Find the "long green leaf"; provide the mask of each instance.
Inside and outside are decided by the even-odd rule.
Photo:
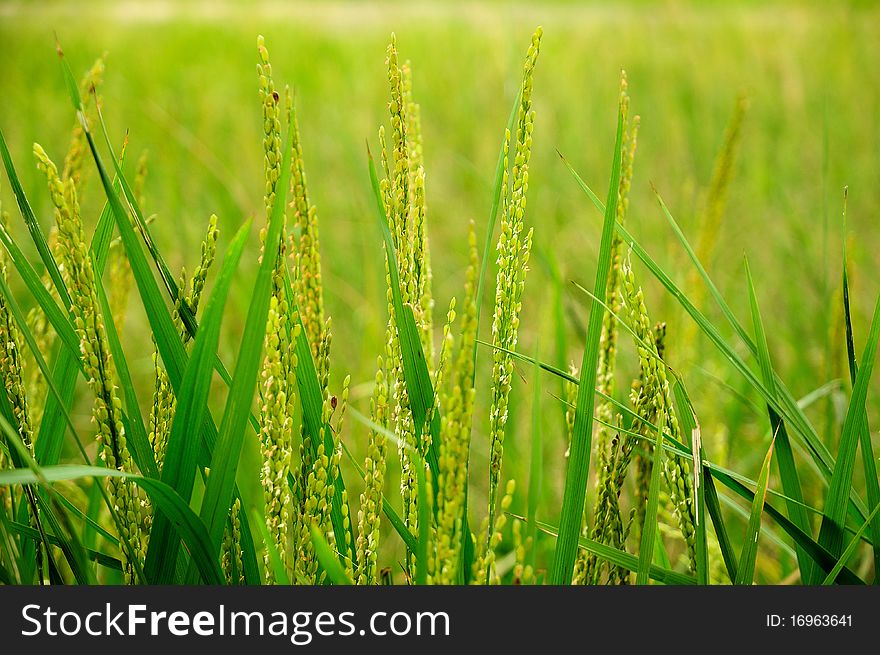
[[[604,312],[595,302],[591,310],[584,348],[573,433],[567,465],[560,522],[560,535],[558,539],[550,578],[553,584],[570,584],[576,556],[578,534],[581,530],[587,483],[589,475],[597,366],[601,328]],[[617,131],[607,200],[599,251],[599,256],[593,295],[605,302],[607,285],[610,268],[614,226],[616,221],[621,161],[623,130],[623,108],[618,113]]]
[[[868,338],[857,373],[841,434],[834,470],[826,497],[824,508],[824,514],[819,535],[819,544],[825,547],[837,558],[842,554],[847,501],[850,493],[857,452],[859,432],[862,418],[865,414],[868,385],[872,374],[880,331],[880,296],[878,294]]]
[[[265,238],[262,259],[255,283],[242,337],[242,346],[237,359],[211,462],[211,474],[208,478],[200,514],[208,528],[213,555],[218,554],[235,484],[235,477],[251,406],[256,388],[272,288],[272,276],[277,262],[289,184],[292,135],[292,130],[288,130],[277,194]]]
[[[712,521],[728,576],[731,581],[736,579],[737,571],[736,557],[728,535],[727,530],[720,507],[719,499],[712,475],[709,469],[703,468],[703,482],[702,486],[705,491],[706,508]]]
[[[138,475],[100,467],[77,465],[59,465],[40,468],[43,480],[34,471],[27,469],[17,469],[0,471],[0,485],[49,483],[75,480],[87,477],[103,477],[126,478],[145,489],[155,504],[168,516],[186,544],[205,582],[211,584],[222,584],[222,575],[216,561],[211,557],[207,532],[204,525],[174,490],[158,480]]]
[[[758,485],[754,496],[742,550],[737,570],[737,576],[734,582],[739,585],[751,585],[753,581],[758,549],[758,544],[761,528],[761,518],[768,488],[770,470],[775,440],[771,443],[764,460],[758,480]]]
[[[802,506],[803,496],[799,477],[785,424],[773,408],[768,405],[768,412],[776,446],[776,458],[785,495],[793,499],[788,505],[789,518],[804,532],[810,533],[809,518]],[[763,380],[771,394],[776,394],[775,374],[772,366],[766,334],[748,261],[746,259],[745,266],[749,291],[749,296],[758,357]],[[813,567],[813,562],[802,548],[795,546],[801,579],[808,579],[809,571]]]
[[[788,535],[792,537],[797,545],[801,546],[816,563],[826,572],[831,570],[839,559],[792,523],[784,514],[775,508],[772,504],[765,501],[763,511],[775,521]],[[750,503],[754,502],[755,493],[748,488],[742,483],[725,473],[715,470],[703,469],[729,489],[746,500]],[[847,568],[843,568],[838,577],[840,582],[846,584],[863,585],[864,581]],[[730,578],[735,581],[736,576]]]
[[[198,468],[199,441],[191,436],[192,427],[201,425],[207,410],[207,404],[213,372],[212,362],[217,350],[224,307],[232,281],[245,246],[250,227],[249,221],[238,232],[230,244],[216,283],[206,306],[203,320],[200,325],[183,379],[167,445],[167,450],[161,480],[176,491],[187,501],[191,496]],[[160,511],[154,517],[145,569],[148,579],[157,584],[167,584],[173,581],[180,541],[172,538],[172,525]]]
[[[0,129],[0,151],[13,192],[27,227],[38,250],[39,254],[65,305],[70,306],[70,300],[60,274],[57,264],[53,258],[47,242],[39,227],[37,220],[27,199],[16,172],[3,133]]]
[[[876,505],[866,521],[852,538],[838,561],[822,582],[823,586],[833,584],[849,558],[853,555],[860,542],[863,535],[871,524],[873,518],[880,514],[880,505]]]
[[[804,445],[826,479],[830,480],[834,459],[809,422],[786,386],[777,378],[779,396],[778,400],[771,395],[764,384],[754,375],[742,359],[721,336],[716,327],[712,325],[631,234],[618,222],[615,227],[622,238],[656,278],[679,303],[734,367],[764,398],[782,418],[797,428],[796,434],[802,439]],[[706,273],[673,217],[658,196],[664,214],[690,257],[694,263],[726,318],[753,355],[757,354],[756,346],[735,317],[718,290]],[[862,521],[867,513],[866,508],[856,492],[851,490],[849,508],[850,515]],[[593,201],[599,211],[604,212],[605,206],[595,195],[567,161],[567,166],[581,188]]]
[[[867,414],[863,412],[860,418],[859,435],[860,439],[859,446],[862,457],[869,507],[872,507],[871,536],[875,568],[874,584],[880,584],[880,515],[875,511],[880,505],[880,485],[871,437]],[[848,259],[846,249],[846,239],[844,239],[843,268],[843,296],[847,354],[851,385],[855,385],[858,369],[855,351],[849,297],[848,266]]]

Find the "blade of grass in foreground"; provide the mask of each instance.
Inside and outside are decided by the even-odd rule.
[[[577,542],[582,526],[584,505],[589,474],[597,366],[601,328],[604,312],[597,303],[593,303],[584,348],[574,425],[569,458],[567,463],[559,532],[550,578],[551,584],[566,585],[571,582],[577,551]],[[617,210],[623,131],[623,115],[621,107],[618,113],[617,130],[608,196],[599,251],[599,257],[593,296],[605,302],[607,281],[610,268],[612,239]]]
[[[619,221],[615,226],[622,238],[629,244],[633,251],[657,279],[673,296],[734,367],[764,398],[766,402],[796,429],[796,433],[802,437],[806,448],[825,478],[830,480],[834,464],[834,459],[809,422],[801,408],[787,389],[777,377],[779,398],[773,397],[762,382],[755,376],[742,359],[691,301],[625,228]],[[658,199],[665,216],[694,264],[700,272],[712,295],[730,324],[753,355],[757,356],[756,346],[735,317],[719,291],[703,268],[681,230],[658,195]],[[568,162],[563,159],[569,170],[585,193],[600,211],[604,212],[605,206],[598,198]],[[867,513],[865,506],[854,489],[850,491],[849,514],[861,521]]]
[[[52,256],[51,252],[21,185],[13,164],[2,130],[0,130],[0,151],[12,189],[27,227],[37,248],[39,254],[50,276],[66,306],[70,306],[70,300],[59,270],[57,264]]]
[[[167,451],[161,479],[185,499],[190,498],[198,469],[199,441],[191,436],[192,427],[201,425],[206,411],[213,370],[212,362],[218,346],[224,306],[248,236],[250,225],[249,221],[238,232],[230,244],[216,283],[206,305],[204,316],[197,333],[190,358],[185,371],[167,444]],[[168,584],[173,582],[179,548],[179,540],[175,538],[168,518],[161,512],[155,513],[145,565],[145,572],[153,584]]]
[[[819,544],[825,547],[837,558],[841,557],[843,546],[844,524],[858,446],[858,438],[861,420],[865,413],[868,385],[872,374],[880,331],[880,295],[878,295],[867,342],[863,354],[861,364],[857,372],[839,443],[837,456],[831,481],[826,497],[819,537]],[[816,583],[820,581],[814,577],[809,583]]]
[[[844,567],[847,561],[853,554],[860,543],[862,537],[874,518],[880,514],[880,505],[876,505],[865,522],[854,535],[835,566],[828,574],[822,583],[824,585],[834,584],[837,577]]]
[[[872,509],[871,529],[870,533],[872,542],[875,574],[874,579],[874,584],[880,584],[880,515],[876,510],[880,505],[880,486],[871,438],[867,414],[863,412],[860,417],[860,427],[859,431],[860,441],[859,445],[861,452],[867,491],[868,504]],[[844,239],[843,270],[843,296],[847,355],[851,385],[855,385],[858,369],[855,352],[849,297],[848,268],[848,259],[846,249],[846,239]]]
[[[776,458],[784,494],[794,500],[787,505],[789,517],[800,529],[809,534],[811,530],[808,517],[803,507],[803,496],[799,477],[785,424],[773,408],[768,405],[768,412],[776,446]],[[758,358],[764,383],[771,394],[776,394],[776,379],[770,359],[769,348],[749,264],[746,258],[745,265]],[[813,563],[802,548],[796,545],[796,553],[801,579],[807,579]]]
[[[758,485],[754,496],[750,515],[737,571],[737,576],[734,583],[738,585],[751,585],[754,577],[758,547],[758,541],[761,529],[761,518],[768,488],[770,468],[774,446],[775,439],[771,443],[764,460],[758,480]]]
[[[731,581],[736,579],[737,571],[736,557],[730,541],[720,508],[719,500],[712,475],[710,470],[703,468],[703,486],[705,490],[706,506],[712,521],[728,576]]]
[[[798,528],[781,512],[771,504],[765,501],[763,508],[764,513],[768,514],[788,535],[792,537],[796,544],[801,546],[816,563],[825,571],[830,571],[834,566],[839,558],[832,555],[827,549],[820,545],[809,536]],[[717,479],[729,489],[750,503],[754,501],[755,493],[745,486],[742,482],[719,470],[707,468],[703,470],[711,474],[711,478]],[[838,577],[840,582],[846,584],[863,585],[864,581],[847,568],[843,568]],[[736,580],[736,576],[731,576],[732,580]]]
[[[145,489],[156,506],[166,513],[183,538],[199,572],[206,584],[222,584],[223,582],[218,563],[210,555],[208,537],[205,526],[174,490],[160,481],[138,475],[100,467],[76,465],[61,465],[40,468],[40,475],[29,469],[14,469],[0,472],[0,485],[17,484],[44,484],[53,482],[70,481],[88,477],[105,477],[126,478]]]

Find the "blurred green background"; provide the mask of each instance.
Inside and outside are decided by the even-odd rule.
[[[352,403],[365,414],[386,321],[381,240],[370,195],[364,141],[377,147],[377,127],[387,119],[386,44],[395,31],[401,56],[413,62],[415,98],[421,105],[437,323],[452,295],[462,296],[468,220],[476,220],[480,245],[484,238],[497,153],[531,33],[540,23],[545,33],[535,78],[534,107],[537,113],[526,223],[535,227],[535,248],[524,298],[520,349],[561,366],[580,360],[587,304],[570,280],[592,287],[601,219],[557,158],[557,148],[603,196],[613,143],[619,71],[627,70],[633,113],[642,115],[628,223],[645,248],[684,285],[690,266],[653,198],[652,183],[695,243],[713,164],[738,95],[750,102],[718,246],[707,268],[745,325],[750,325],[742,254],[748,255],[764,312],[773,360],[798,398],[846,372],[842,343],[834,343],[841,266],[843,187],[849,186],[848,216],[856,345],[859,352],[878,289],[880,242],[876,211],[880,204],[880,12],[869,3],[723,2],[525,3],[477,2],[247,2],[1,2],[0,6],[0,123],[35,211],[47,229],[53,223],[49,197],[32,161],[31,144],[38,140],[56,161],[62,160],[74,119],[55,54],[55,31],[76,74],[83,73],[100,53],[108,52],[103,92],[105,117],[117,144],[128,131],[130,170],[143,149],[149,151],[146,214],[154,214],[156,239],[172,266],[194,268],[207,218],[213,211],[220,217],[221,247],[247,216],[263,222],[261,124],[256,75],[256,36],[265,34],[277,82],[295,88],[310,194],[319,210],[327,310],[333,319],[333,381],[352,374]],[[691,343],[679,308],[637,264],[652,318],[669,322],[669,362],[683,374],[700,416],[708,455],[755,479],[766,447],[769,426],[760,402],[700,337]],[[562,480],[564,443],[557,381],[545,379],[546,519],[556,518]],[[526,485],[531,371],[525,367],[515,393],[504,472]],[[124,337],[129,363],[146,407],[151,395],[151,349],[146,325],[134,291]],[[220,350],[226,363],[233,362],[256,263],[257,239],[251,236],[251,255],[233,292]],[[841,420],[832,395],[808,410],[833,451]],[[472,483],[485,488],[486,412],[478,410],[473,443]],[[759,576],[777,580],[791,569],[790,551],[782,548],[776,558],[759,559]],[[88,223],[93,226],[103,199],[93,176],[82,200]],[[626,334],[619,392],[636,369]],[[346,442],[361,453],[365,430],[351,419]],[[560,326],[553,299],[558,291],[563,307],[564,349],[555,335]],[[15,205],[5,179],[0,196],[9,212]],[[545,263],[551,258],[560,269],[561,288]],[[490,378],[482,371],[477,394],[485,396]],[[87,424],[90,404],[83,402],[77,417]],[[819,502],[821,487],[816,483],[807,501]],[[11,229],[26,238],[19,216]],[[876,427],[879,407],[868,407]],[[472,505],[481,518],[482,499]],[[388,493],[396,496],[393,472]]]

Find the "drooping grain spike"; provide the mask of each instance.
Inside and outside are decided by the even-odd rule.
[[[55,166],[38,143],[33,146],[39,167],[47,177],[59,232],[56,252],[72,302],[75,329],[79,337],[85,375],[94,397],[93,416],[97,428],[100,453],[107,466],[121,471],[134,472],[135,466],[128,449],[122,419],[121,401],[118,394],[116,368],[111,355],[103,317],[98,300],[95,274],[86,244],[76,191],[72,179],[62,183]],[[110,496],[119,514],[123,537],[131,544],[136,558],[143,559],[145,535],[141,535],[142,512],[149,514],[149,500],[140,494],[134,483],[118,478],[107,478]],[[135,565],[125,549],[122,554],[126,582],[133,582]]]

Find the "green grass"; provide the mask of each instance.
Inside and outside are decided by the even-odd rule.
[[[118,474],[95,465],[91,402],[68,294],[49,239],[53,207],[30,153],[35,140],[60,164],[81,101],[75,80],[102,51],[108,50],[101,121],[92,121],[79,196],[103,313],[109,316],[114,282],[105,270],[110,247],[123,249],[136,282],[125,322],[107,321],[108,344],[118,373],[126,438],[140,474],[130,477],[154,502],[150,544],[136,578],[150,582],[221,581],[232,500],[241,501],[241,565],[247,582],[261,581],[264,548],[277,581],[299,581],[264,530],[258,426],[265,327],[276,265],[241,224],[263,221],[262,134],[253,41],[265,33],[278,89],[294,88],[310,199],[319,209],[326,314],[334,319],[328,386],[303,326],[296,343],[296,403],[290,483],[295,497],[301,423],[313,456],[343,448],[324,526],[305,525],[323,581],[336,584],[358,579],[353,545],[369,433],[396,427],[371,423],[370,398],[390,308],[399,331],[400,369],[416,434],[429,433],[430,445],[415,462],[413,517],[401,506],[397,450],[389,439],[379,558],[397,582],[427,583],[442,454],[445,395],[420,334],[420,318],[406,299],[378,163],[364,152],[389,109],[384,47],[394,30],[400,57],[413,63],[413,97],[420,104],[437,345],[449,297],[459,300],[452,336],[459,341],[469,218],[486,244],[480,256],[474,405],[459,572],[468,581],[493,535],[479,535],[488,502],[492,290],[503,168],[497,145],[505,124],[514,129],[523,49],[536,24],[545,29],[534,81],[535,122],[525,226],[534,228],[534,256],[524,290],[502,476],[520,483],[497,541],[497,578],[513,581],[511,522],[520,521],[530,544],[522,562],[548,583],[568,583],[580,548],[622,569],[636,582],[873,582],[880,549],[876,463],[877,383],[872,373],[880,327],[876,279],[880,238],[871,221],[880,203],[877,179],[880,129],[871,117],[880,100],[880,52],[869,26],[880,18],[876,10],[854,3],[832,8],[810,3],[663,4],[650,11],[639,1],[615,8],[569,2],[511,10],[497,3],[300,7],[281,17],[224,4],[219,19],[162,6],[145,25],[97,1],[73,13],[65,3],[0,9],[3,182],[0,199],[12,218],[0,232],[7,272],[1,299],[22,337],[23,359],[47,379],[43,413],[34,417],[33,465],[20,455],[13,397],[0,404],[7,426],[1,449],[18,470],[0,470],[11,500],[0,526],[3,581],[120,582],[130,553],[108,504],[104,479]],[[689,570],[682,539],[633,524],[625,551],[585,538],[581,517],[595,496],[594,406],[602,400],[622,416],[618,434],[650,462],[685,461],[695,473],[696,571]],[[658,361],[671,379],[682,438],[637,416],[628,402],[629,382],[640,370],[623,311],[616,393],[609,399],[593,395],[613,231],[617,229],[654,319],[666,322],[667,344]],[[632,114],[643,118],[626,225],[615,224],[622,135],[613,129],[619,69],[627,69]],[[174,271],[195,265],[205,217],[220,218],[222,266],[211,272],[201,316],[173,303],[184,294]],[[155,462],[146,422],[152,389],[151,334],[179,402],[168,442],[169,465]],[[291,211],[282,227],[290,167],[284,160],[268,243],[298,234]],[[647,495],[647,514],[675,528],[657,465]],[[563,378],[579,385],[570,455],[558,389]],[[724,156],[724,132],[743,95],[749,99],[736,147]],[[151,152],[143,199],[133,191],[134,163],[145,148]],[[349,374],[351,417],[339,427],[335,399]],[[48,348],[26,315],[34,308],[45,315],[55,339]],[[51,28],[57,29],[71,72],[58,65]],[[621,499],[628,511],[636,488],[630,472]],[[847,225],[837,220],[848,184]],[[281,282],[294,299],[292,267]],[[590,190],[609,184],[605,203]],[[804,408],[797,401],[816,392],[821,397]],[[195,341],[181,343],[177,320]],[[576,377],[564,373],[572,361],[582,364]],[[854,234],[842,263],[835,255]]]

